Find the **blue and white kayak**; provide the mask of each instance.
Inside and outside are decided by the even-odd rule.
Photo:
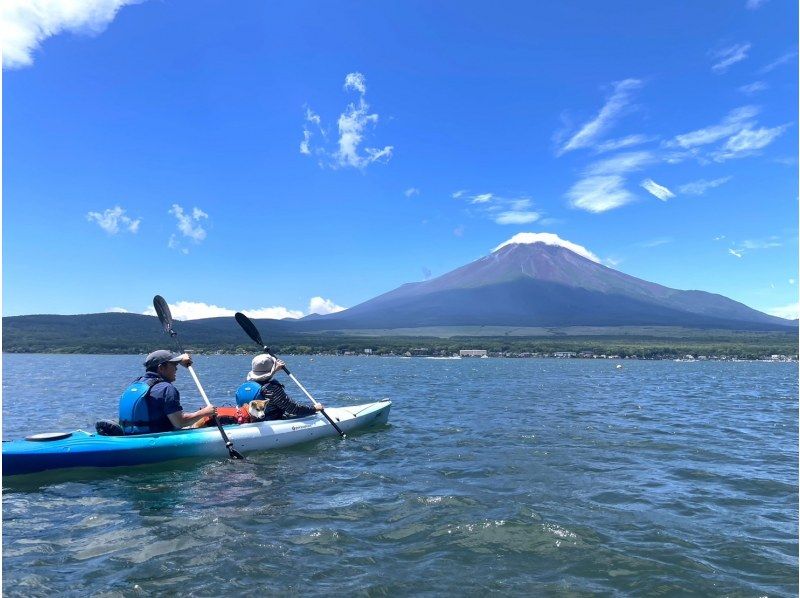
[[[216,426],[197,429],[188,429],[169,432],[128,436],[103,436],[81,430],[65,433],[41,434],[30,436],[23,440],[2,441],[2,477],[79,467],[120,467],[155,463],[191,457],[228,457],[228,452]],[[225,431],[237,450],[244,455],[251,452],[286,447],[339,434],[320,413],[303,418],[276,420],[224,426]],[[345,407],[333,407],[324,409],[345,433],[376,425],[386,424],[392,402],[384,400],[377,402]]]

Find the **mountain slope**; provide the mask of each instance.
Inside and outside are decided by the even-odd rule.
[[[576,326],[662,325],[738,329],[780,329],[795,325],[789,321],[762,313],[723,296],[702,291],[683,291],[642,280],[604,266],[560,246],[533,243],[507,245],[487,256],[429,281],[407,284],[342,312],[321,317],[303,319],[296,324],[300,330],[317,330],[339,328],[399,328],[440,325]]]

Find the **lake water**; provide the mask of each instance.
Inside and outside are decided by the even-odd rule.
[[[3,595],[12,596],[292,594],[299,595],[409,595],[413,594],[612,595],[795,596],[798,592],[798,406],[797,365],[783,363],[477,359],[451,360],[351,357],[288,357],[290,369],[319,400],[332,406],[392,398],[390,425],[342,440],[332,438],[298,448],[250,455],[246,461],[201,460],[74,479],[47,479],[22,486],[3,484]],[[43,431],[93,428],[95,419],[116,417],[118,394],[141,371],[142,356],[4,355],[3,360],[3,435],[7,439]],[[198,356],[195,367],[212,402],[226,403],[250,366],[248,356]],[[180,368],[178,383],[186,409],[203,404],[186,371]]]

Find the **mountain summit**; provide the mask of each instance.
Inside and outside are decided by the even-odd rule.
[[[562,241],[555,235],[533,235],[534,242],[513,242],[516,237],[498,247],[491,254],[436,278],[424,282],[410,283],[341,312],[306,320],[301,327],[307,329],[410,328],[436,326],[477,326],[484,325],[530,327],[603,326],[677,326],[737,329],[783,329],[796,323],[763,313],[720,295],[695,290],[687,291],[673,289],[628,275],[598,263],[595,256],[580,246]]]

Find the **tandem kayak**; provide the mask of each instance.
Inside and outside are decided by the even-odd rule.
[[[68,433],[38,434],[23,440],[2,441],[2,477],[79,467],[121,467],[155,463],[190,457],[228,457],[228,452],[217,428],[213,427],[181,430],[170,432],[125,436],[103,436],[81,430]],[[323,416],[318,413],[304,418],[286,419],[223,426],[237,450],[244,455],[250,452],[286,447],[339,434]],[[330,407],[325,410],[345,433],[388,422],[391,403],[389,399],[377,402],[345,407]]]

